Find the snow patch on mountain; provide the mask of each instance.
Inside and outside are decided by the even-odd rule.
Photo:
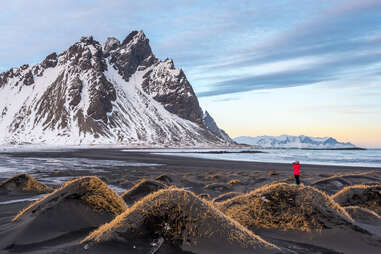
[[[347,142],[340,142],[335,139],[331,137],[323,137],[325,138],[317,137],[311,137],[302,135],[298,136],[280,135],[282,136],[260,136],[256,137],[242,136],[234,138],[234,141],[238,143],[243,144],[259,146],[266,148],[298,148],[321,149],[332,149],[353,148],[357,147],[351,143]]]

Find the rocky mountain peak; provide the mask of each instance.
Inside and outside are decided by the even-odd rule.
[[[108,37],[106,41],[103,45],[103,48],[104,54],[107,54],[109,51],[117,49],[120,45],[120,41],[114,37]]]
[[[120,142],[199,144],[211,143],[215,144],[226,143],[223,137],[206,128],[203,121],[203,115],[197,98],[183,71],[175,67],[173,60],[169,58],[163,61],[156,58],[152,52],[149,42],[143,31],[133,31],[121,42],[112,36],[102,45],[91,36],[83,37],[63,52],[50,54],[39,64],[32,66],[24,65],[0,74],[0,115],[0,142],[16,143],[20,142],[71,143],[110,143]]]
[[[92,44],[94,43],[93,36],[83,36],[82,38],[81,36],[80,42],[82,42],[88,44]]]
[[[57,64],[57,55],[54,51],[53,53],[49,55],[45,58],[41,64],[41,67],[46,68],[44,69],[48,68],[52,68],[56,66]]]
[[[146,67],[150,66],[154,63],[158,61],[153,54],[148,40],[145,35],[142,31],[133,31],[127,36],[119,47],[114,47],[116,48],[109,53],[110,57],[109,61],[118,70],[119,74],[123,76],[124,79],[128,81],[131,75],[136,72],[139,66]]]
[[[142,30],[138,31],[133,31],[129,34],[128,34],[124,40],[123,39],[122,45],[135,44],[140,41],[141,42],[148,43],[149,41]]]

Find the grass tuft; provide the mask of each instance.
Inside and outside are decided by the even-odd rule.
[[[240,180],[236,179],[232,179],[234,180],[231,180],[227,183],[231,185],[238,184],[240,183]]]
[[[285,230],[296,230],[308,232],[313,230],[320,231],[331,226],[332,220],[339,220],[338,225],[344,221],[351,223],[352,219],[348,213],[325,193],[315,188],[307,186],[297,186],[284,183],[278,183],[264,186],[249,193],[240,195],[223,202],[217,203],[217,207],[224,213],[236,220],[243,225],[252,228],[275,228]]]
[[[157,236],[157,234],[164,237],[167,241],[195,244],[197,244],[197,239],[214,238],[228,241],[246,247],[278,248],[265,241],[235,221],[225,215],[215,208],[213,203],[197,197],[194,193],[173,187],[171,188],[160,190],[145,197],[136,203],[122,214],[118,216],[111,222],[100,227],[85,238],[82,242],[97,242],[134,239],[138,237]]]
[[[46,185],[41,183],[38,181],[33,177],[28,174],[19,174],[5,180],[1,183],[0,184],[0,188],[3,188],[8,189],[11,185],[19,190],[26,192],[31,192],[44,193],[51,192],[52,188]]]
[[[38,210],[43,208],[45,206],[50,202],[59,202],[66,198],[78,199],[86,203],[95,211],[101,213],[105,212],[113,214],[115,216],[121,213],[127,209],[127,206],[123,200],[111,189],[97,177],[91,176],[87,177],[81,177],[66,182],[60,187],[51,193],[46,195],[42,198],[34,202],[17,214],[11,221],[16,221],[25,214],[31,212],[33,213]]]

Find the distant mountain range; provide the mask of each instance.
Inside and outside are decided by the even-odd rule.
[[[282,136],[260,136],[256,137],[242,136],[234,138],[234,141],[238,143],[243,144],[259,146],[266,148],[289,148],[312,149],[349,149],[358,148],[358,147],[348,142],[338,142],[335,138],[331,137],[326,137],[322,138],[318,137],[311,137],[302,135],[298,136],[280,135]]]

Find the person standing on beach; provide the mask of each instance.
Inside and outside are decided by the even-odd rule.
[[[299,186],[300,184],[300,165],[299,161],[294,161],[296,162],[293,162],[292,166],[294,171],[293,172],[296,182],[296,185]]]

